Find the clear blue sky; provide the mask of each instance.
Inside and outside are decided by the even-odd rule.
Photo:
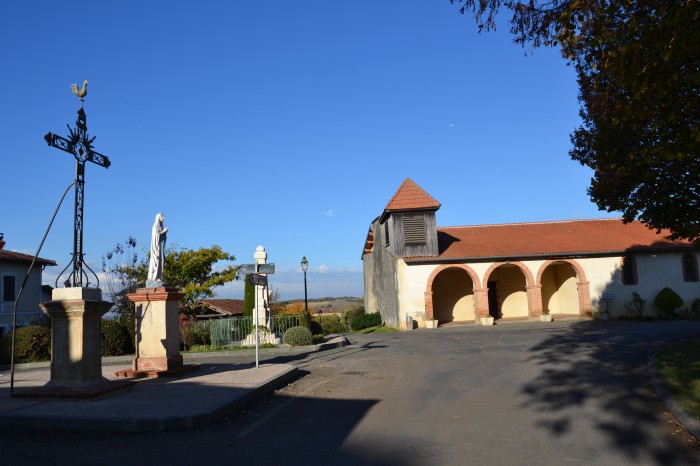
[[[361,254],[368,227],[407,176],[443,204],[436,217],[440,226],[603,217],[585,193],[592,172],[569,159],[569,134],[579,123],[575,74],[554,50],[537,50],[530,56],[512,41],[504,20],[496,33],[477,34],[473,21],[448,1],[363,0],[352,2],[310,1],[201,2],[165,1],[76,2],[54,1],[7,2],[0,17],[2,111],[0,115],[0,178],[5,201],[0,212],[0,232],[4,232],[8,249],[34,254],[62,191],[75,177],[75,162],[69,154],[47,146],[42,136],[49,131],[66,136],[66,123],[74,127],[79,101],[70,91],[70,84],[89,80],[85,109],[95,149],[112,159],[109,170],[88,163],[85,194],[85,260],[97,271],[102,254],[132,234],[145,247],[156,212],[164,212],[169,242],[189,249],[216,244],[237,257],[237,263],[250,263],[256,247],[263,244],[279,272],[269,279],[285,300],[303,297],[302,255],[309,259],[309,297],[363,295]],[[72,194],[68,196],[40,255],[61,264],[44,272],[46,284],[69,262],[72,247]],[[242,297],[241,284],[218,288],[219,297]]]

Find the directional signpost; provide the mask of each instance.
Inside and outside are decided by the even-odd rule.
[[[239,266],[238,273],[239,275],[260,274],[275,274],[275,266],[274,262],[269,264],[244,264]]]
[[[256,368],[259,368],[259,339],[258,306],[258,291],[257,286],[267,287],[268,283],[267,276],[262,274],[274,274],[275,270],[275,266],[274,262],[269,264],[243,264],[239,266],[238,273],[240,275],[247,275],[250,283],[256,286],[255,295],[255,317],[254,315],[256,334],[255,338],[256,358]]]
[[[603,293],[601,297],[604,302],[605,300],[606,306],[606,314],[609,314],[609,302],[615,298],[615,294],[611,293]]]
[[[265,275],[255,274],[254,273],[248,275],[248,279],[251,284],[266,287],[268,283],[267,278]]]

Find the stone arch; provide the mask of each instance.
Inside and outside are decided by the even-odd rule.
[[[553,294],[551,290],[552,285],[551,279],[547,280],[544,274],[550,266],[555,266],[558,264],[567,264],[573,269],[576,279],[575,283],[576,289],[578,312],[580,316],[591,316],[590,287],[584,269],[576,260],[570,259],[554,259],[545,261],[540,267],[537,274],[537,285],[541,288],[542,308],[547,309],[548,303],[544,302],[551,299]],[[563,283],[555,283],[556,292],[562,291],[565,295],[568,290],[561,290]],[[543,284],[543,276],[546,280]]]
[[[512,265],[518,267],[523,273],[526,279],[526,286],[534,286],[536,283],[532,274],[528,267],[520,261],[507,261],[505,262],[494,262],[487,270],[484,275],[482,283],[482,288],[487,288],[488,279],[494,270],[501,266],[506,265]]]
[[[476,273],[471,267],[463,264],[444,264],[434,269],[427,281],[425,293],[425,312],[427,320],[437,319],[441,324],[452,320],[445,318],[439,311],[436,316],[435,300],[440,301],[440,297],[435,296],[435,290],[436,280],[440,273],[451,270],[457,270],[466,272],[467,276],[471,279],[472,285],[471,289],[472,293],[472,300],[476,300],[476,295],[474,292],[480,282]],[[472,311],[477,308],[476,302],[471,305]],[[460,309],[469,304],[462,303]],[[469,317],[471,321],[471,315]]]
[[[541,313],[541,298],[539,294],[539,288],[536,284],[532,273],[526,265],[519,261],[494,262],[487,270],[482,280],[482,296],[486,295],[487,303],[485,308],[488,314],[498,318],[516,317],[520,318],[535,317]],[[489,290],[489,283],[492,284]]]

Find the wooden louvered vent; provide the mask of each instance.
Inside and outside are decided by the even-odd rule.
[[[426,240],[425,223],[422,217],[403,217],[404,239],[405,244],[425,244]]]

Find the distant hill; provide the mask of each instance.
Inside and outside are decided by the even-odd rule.
[[[353,308],[364,305],[364,301],[363,298],[353,297],[324,297],[322,298],[308,299],[309,307],[311,309],[315,309],[325,307],[332,307],[342,312],[348,308]],[[294,299],[280,302],[280,304],[285,305],[289,304],[293,302],[303,301],[303,298],[299,299]]]

